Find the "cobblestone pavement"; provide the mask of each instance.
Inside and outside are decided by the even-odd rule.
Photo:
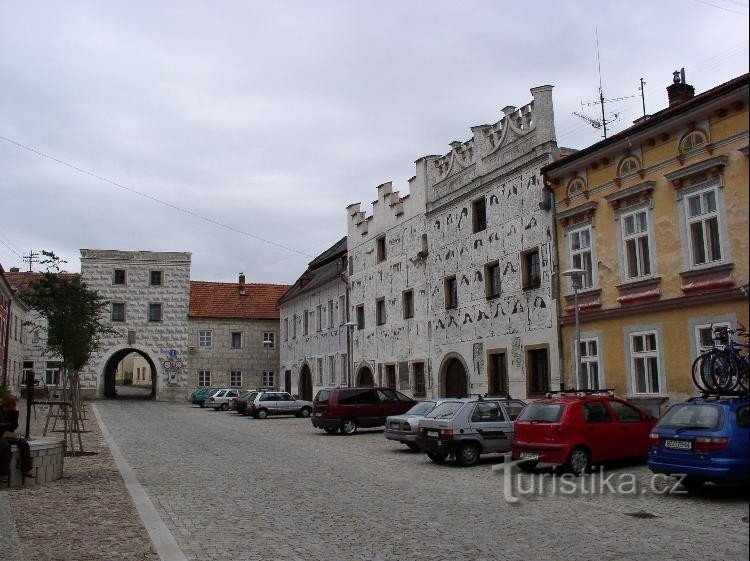
[[[748,559],[748,494],[717,487],[690,494],[653,496],[647,486],[651,476],[644,465],[622,466],[606,470],[615,487],[635,475],[638,495],[596,494],[525,496],[512,505],[503,499],[504,476],[491,469],[501,458],[489,457],[473,468],[431,464],[427,457],[385,440],[381,432],[368,431],[350,437],[331,436],[312,428],[309,420],[292,418],[253,419],[182,404],[122,401],[97,403],[100,413],[124,455],[188,559],[204,561],[224,559],[376,560],[439,559],[556,559],[629,560]],[[528,486],[532,480],[524,474],[521,481]]]

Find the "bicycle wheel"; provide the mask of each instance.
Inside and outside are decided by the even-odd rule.
[[[737,383],[736,388],[741,391],[745,392],[750,391],[750,366],[748,362],[748,356],[746,355],[733,354],[732,356],[735,370],[737,374]]]
[[[718,350],[713,352],[709,360],[708,369],[705,374],[714,390],[721,393],[734,391],[738,383],[738,375],[731,356],[724,350]]]
[[[702,392],[710,391],[706,383],[703,378],[703,362],[707,360],[711,351],[700,354],[694,361],[692,368],[692,378],[695,386]]]

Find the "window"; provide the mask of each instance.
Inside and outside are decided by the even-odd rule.
[[[275,344],[275,334],[272,332],[264,332],[263,335],[263,346],[266,348],[274,348]]]
[[[365,319],[364,306],[365,305],[361,304],[356,307],[357,328],[360,330],[365,328]]]
[[[586,289],[594,286],[594,282],[592,262],[592,227],[588,225],[569,232],[568,237],[571,267],[584,270],[585,272],[581,277],[581,288]]]
[[[198,370],[198,386],[206,387],[211,386],[211,370]]]
[[[323,362],[323,358],[317,358],[316,362],[317,364],[317,384],[319,385],[323,385],[324,381]]]
[[[497,402],[489,402],[483,403],[479,402],[474,408],[471,418],[471,422],[501,422],[506,420]]]
[[[472,224],[473,232],[476,233],[485,230],[487,225],[486,218],[486,199],[483,197],[472,202]]]
[[[238,349],[242,348],[242,332],[231,332],[230,339],[231,337],[231,348],[234,349]]]
[[[539,249],[536,248],[522,253],[522,261],[523,289],[526,290],[541,287],[541,271]]]
[[[488,381],[489,391],[490,395],[508,395],[509,391],[507,370],[506,353],[502,352],[490,353],[488,362],[489,369],[488,373],[489,377]]]
[[[21,383],[25,385],[27,382],[29,375],[33,374],[34,362],[32,361],[23,361],[23,367],[22,378]]]
[[[593,401],[584,404],[583,407],[584,418],[587,423],[607,423],[612,421],[610,414],[605,405],[602,401]]]
[[[413,393],[415,397],[423,397],[426,395],[424,363],[419,362],[412,365],[413,377]]]
[[[540,349],[531,349],[527,351],[527,368],[528,390],[528,394],[542,394],[550,390],[550,376],[548,356],[548,351],[545,347]]]
[[[578,388],[585,389],[597,390],[601,388],[599,373],[598,339],[592,338],[590,339],[582,339],[580,342],[580,368],[579,373]]]
[[[125,322],[125,303],[112,303],[111,312],[111,321],[116,322]]]
[[[288,341],[289,335],[289,318],[285,318],[284,321],[284,341]]]
[[[642,421],[640,413],[636,409],[629,405],[619,401],[611,400],[610,404],[615,414],[616,420],[619,422],[638,422]]]
[[[202,330],[198,332],[198,346],[204,348],[208,348],[212,346],[212,331],[208,330]]]
[[[376,325],[384,325],[386,322],[386,316],[385,299],[381,298],[376,300]]]
[[[320,332],[321,330],[322,332],[322,305],[317,305],[316,312],[316,331]]]
[[[242,387],[242,372],[238,370],[231,370],[230,373],[230,378],[229,383],[230,387]]]
[[[396,366],[392,364],[388,364],[390,365],[385,365],[386,381],[386,387],[392,389],[396,389]]]
[[[637,158],[633,156],[629,156],[622,160],[619,166],[618,175],[621,177],[634,172],[640,168],[640,164]]]
[[[161,286],[162,284],[162,271],[150,271],[150,285],[155,286]]]
[[[328,327],[329,329],[334,327],[334,317],[335,313],[334,308],[334,303],[333,299],[328,301],[328,306],[327,310],[328,314]]]
[[[706,137],[704,133],[700,131],[693,131],[688,133],[684,136],[680,142],[679,148],[680,152],[685,152],[704,145],[706,144]]]
[[[488,299],[499,297],[501,290],[501,273],[499,265],[499,262],[495,261],[495,262],[485,265],[485,294]]]
[[[451,276],[444,279],[445,305],[446,309],[456,308],[458,303],[457,294],[457,282],[455,276]]]
[[[57,361],[47,361],[45,368],[45,385],[56,386],[60,384],[60,373],[61,363]]]
[[[148,322],[158,322],[162,321],[162,304],[158,303],[150,303],[148,310]]]
[[[308,310],[304,310],[303,321],[303,335],[308,335],[309,329],[309,314],[310,314]]]
[[[336,362],[335,360],[335,356],[332,355],[328,357],[329,373],[329,380],[331,385],[336,385],[336,370],[335,366]]]
[[[342,384],[347,382],[349,365],[348,362],[348,356],[346,353],[342,353],[340,357],[340,370],[342,374],[341,378]]]
[[[296,339],[297,333],[297,315],[295,314],[293,315],[292,328],[292,337]]]
[[[275,382],[274,371],[262,371],[262,381],[263,387],[273,387]]]
[[[113,275],[113,284],[118,285],[126,285],[126,270],[122,269],[115,269]]]
[[[639,332],[630,335],[630,351],[634,393],[639,394],[657,394],[660,392],[659,369],[659,353],[657,345],[657,336],[656,332]]]
[[[695,332],[696,348],[697,354],[701,354],[703,351],[713,347],[715,339],[714,330],[718,328],[731,328],[731,325],[727,322],[718,322],[716,323],[699,325],[695,327]],[[723,344],[720,340],[716,338],[716,344]]]
[[[405,319],[414,318],[414,307],[413,290],[407,290],[402,293],[402,297],[403,317]]]
[[[691,263],[694,266],[722,260],[721,240],[719,232],[719,218],[717,210],[717,196],[716,189],[712,188],[707,190],[700,191],[685,197],[688,229],[689,233],[688,237]]]
[[[622,216],[623,231],[622,229],[626,278],[631,279],[651,275],[650,241],[649,234],[648,214],[646,210],[639,210]]]
[[[376,239],[376,243],[377,261],[379,263],[387,259],[386,248],[386,240],[385,236],[381,236]]]
[[[585,184],[582,178],[574,178],[569,182],[567,189],[567,196],[570,197],[582,192],[585,190]]]
[[[347,321],[346,312],[346,296],[342,294],[339,298],[339,321],[340,325],[344,325]]]

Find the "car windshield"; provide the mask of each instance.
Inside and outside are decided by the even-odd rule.
[[[432,401],[422,401],[411,408],[405,415],[416,416],[422,416],[426,415],[435,408],[436,402]]]
[[[257,392],[249,392],[245,397],[246,400],[248,401],[252,401],[256,398],[257,394]]]
[[[463,407],[464,403],[462,402],[444,402],[436,407],[431,412],[426,415],[426,418],[443,419],[451,418]]]
[[[329,400],[330,392],[327,390],[320,390],[317,394],[314,399],[315,402],[319,404],[327,404]]]
[[[677,404],[671,407],[659,422],[657,428],[689,429],[698,430],[714,430],[718,429],[722,426],[723,418],[723,410],[721,406],[710,404],[701,404],[689,403],[687,404]]]
[[[523,410],[517,419],[518,421],[537,422],[555,423],[559,421],[561,417],[564,408],[564,404],[560,403],[542,403],[536,402],[534,403],[529,403]]]

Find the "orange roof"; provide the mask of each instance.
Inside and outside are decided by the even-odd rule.
[[[198,318],[234,318],[257,319],[276,319],[280,318],[278,303],[279,298],[289,289],[291,285],[259,284],[247,283],[243,284],[245,294],[240,294],[240,285],[236,283],[208,282],[203,281],[190,281],[190,300],[189,317]]]

